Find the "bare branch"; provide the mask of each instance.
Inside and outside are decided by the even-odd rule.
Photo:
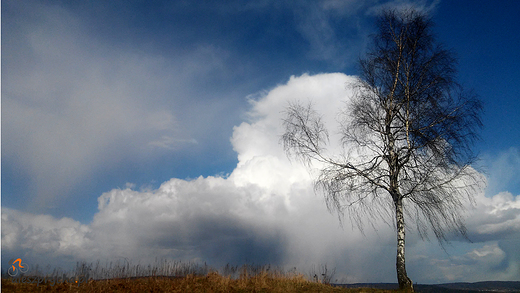
[[[325,146],[330,138],[319,115],[309,105],[289,104],[284,121],[285,133],[281,138],[288,155],[297,157],[310,167],[312,161],[320,161],[321,171],[315,182],[315,190],[324,193],[329,211],[336,211],[340,217],[347,211],[353,225],[363,231],[364,220],[391,218],[397,229],[397,271],[400,288],[412,288],[412,283],[405,273],[404,257],[405,216],[414,222],[420,236],[426,238],[431,230],[442,247],[448,240],[447,233],[453,231],[467,237],[462,214],[465,201],[473,202],[472,196],[482,185],[482,178],[470,167],[477,157],[470,148],[478,136],[477,132],[482,125],[480,118],[483,106],[476,96],[463,90],[455,81],[456,61],[451,52],[436,44],[431,29],[432,23],[427,16],[413,10],[399,11],[385,11],[377,23],[378,33],[373,36],[373,43],[365,58],[360,61],[360,78],[349,86],[354,90],[354,96],[340,113],[340,132],[344,152],[342,156],[333,159],[325,155]]]

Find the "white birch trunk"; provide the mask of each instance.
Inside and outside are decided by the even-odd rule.
[[[411,279],[407,276],[405,262],[405,230],[404,219],[402,198],[398,197],[395,203],[396,213],[397,235],[397,251],[396,262],[397,276],[400,289],[408,290],[413,292],[413,283]]]

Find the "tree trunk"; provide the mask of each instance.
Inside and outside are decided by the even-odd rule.
[[[405,264],[405,230],[403,208],[402,198],[398,195],[395,203],[396,213],[397,235],[397,251],[396,262],[397,276],[400,289],[403,289],[408,291],[413,292],[413,283],[411,279],[407,276]]]

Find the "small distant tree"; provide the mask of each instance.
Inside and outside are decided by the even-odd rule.
[[[405,217],[413,222],[421,237],[426,237],[430,228],[442,246],[447,240],[446,233],[453,230],[466,237],[466,229],[461,212],[465,199],[473,203],[472,194],[480,185],[481,178],[471,166],[476,157],[471,148],[481,124],[482,104],[476,96],[462,90],[455,80],[456,61],[452,53],[436,43],[432,30],[432,22],[428,16],[415,10],[386,10],[377,20],[377,30],[365,58],[359,61],[360,72],[358,79],[350,85],[355,94],[340,114],[340,131],[344,152],[333,156],[327,155],[326,148],[329,138],[325,125],[311,105],[303,105],[298,102],[290,104],[286,110],[283,122],[285,132],[282,137],[283,146],[289,156],[295,156],[306,163],[319,162],[320,170],[315,182],[315,191],[323,191],[329,211],[336,211],[342,216],[346,211],[352,220],[362,231],[364,218],[371,220],[389,215],[397,231],[397,247],[396,266],[399,288],[413,291],[413,284],[406,271],[405,264]]]

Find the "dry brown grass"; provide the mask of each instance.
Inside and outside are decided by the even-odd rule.
[[[236,279],[229,277],[223,276],[216,272],[211,272],[205,276],[188,275],[184,277],[147,277],[103,280],[90,280],[89,282],[78,285],[73,283],[68,283],[56,284],[52,286],[48,283],[44,285],[12,283],[10,279],[2,279],[2,292],[96,292],[100,293],[109,292],[395,292],[393,291],[363,288],[359,289],[350,289],[334,287],[325,284],[308,281],[303,275],[285,276],[279,276],[265,272],[254,276],[243,275]]]
[[[162,261],[156,261],[155,265],[144,266],[138,265],[133,266],[126,260],[125,262],[108,263],[103,267],[98,263],[94,264],[78,263],[74,271],[66,272],[55,270],[50,274],[45,274],[36,268],[23,277],[40,280],[40,284],[19,281],[7,276],[2,277],[1,292],[146,292],[394,292],[394,291],[365,288],[357,289],[350,289],[335,287],[325,283],[331,280],[332,274],[325,267],[311,278],[306,277],[294,268],[290,272],[285,272],[281,269],[269,265],[263,266],[257,266],[245,265],[241,267],[227,265],[219,272],[206,265],[200,265],[193,263],[189,263]],[[64,278],[71,282],[61,282]],[[321,275],[321,280],[315,277]],[[60,282],[52,283],[58,279]],[[78,284],[73,281],[80,280]]]

